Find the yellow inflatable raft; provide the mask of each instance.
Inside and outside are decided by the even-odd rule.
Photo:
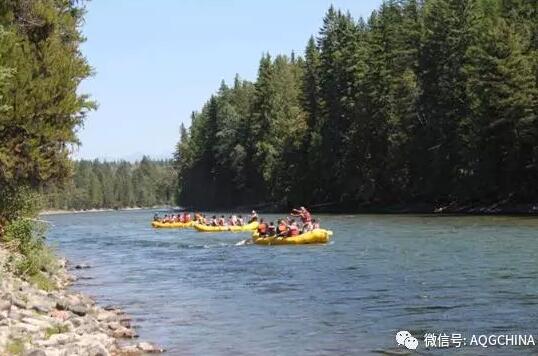
[[[152,223],[152,227],[157,228],[188,228],[193,226],[194,222],[183,223],[177,222],[169,222],[153,221]]]
[[[332,237],[333,232],[328,230],[322,229],[315,229],[315,230],[308,232],[302,234],[297,236],[291,237],[259,237],[258,233],[256,232],[253,234],[252,239],[255,244],[262,245],[287,245],[310,244],[320,244],[329,242],[331,235]]]
[[[258,229],[258,222],[254,221],[246,225],[240,226],[211,226],[199,224],[195,224],[193,225],[195,229],[201,232],[237,232],[252,231]]]

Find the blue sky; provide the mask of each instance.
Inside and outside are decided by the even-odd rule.
[[[222,79],[230,83],[237,72],[243,78],[254,81],[260,56],[266,51],[272,54],[296,52],[301,55],[308,38],[319,30],[324,14],[331,4],[340,9],[349,10],[354,17],[366,17],[381,4],[381,0],[266,0],[262,1],[246,0],[93,0],[87,3],[87,13],[83,31],[88,40],[81,49],[95,71],[95,76],[82,83],[81,92],[90,94],[99,104],[99,110],[90,113],[79,135],[82,145],[75,153],[76,158],[136,159],[145,154],[159,158],[170,156],[177,141],[180,122],[190,125],[190,112],[199,109],[219,85]]]

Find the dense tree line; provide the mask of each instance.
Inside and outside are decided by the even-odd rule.
[[[318,35],[309,39],[303,56],[264,55],[260,62],[257,79],[254,83],[236,78],[232,86],[222,85],[199,112],[193,112],[191,128],[182,127],[175,158],[179,179],[179,204],[219,207],[270,202],[348,207],[372,204],[378,205],[420,203],[483,203],[500,201],[529,202],[538,200],[538,130],[537,107],[538,54],[537,3],[533,0],[387,0],[365,21],[330,7]]]
[[[140,162],[132,163],[124,161],[114,162],[81,160],[74,162],[74,171],[72,179],[60,186],[54,185],[49,185],[44,188],[45,206],[54,209],[80,209],[142,207],[149,207],[157,205],[166,205],[173,204],[176,185],[176,174],[171,161],[153,161],[145,156]]]

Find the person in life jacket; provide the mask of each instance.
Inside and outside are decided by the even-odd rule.
[[[239,226],[243,226],[244,224],[244,220],[242,216],[243,215],[239,215],[237,219],[237,225]]]
[[[295,220],[292,220],[290,225],[289,228],[288,233],[288,237],[298,236],[300,233],[300,231]]]
[[[313,229],[320,229],[320,226],[319,221],[318,223],[316,219],[313,219],[312,221]]]
[[[267,234],[268,227],[266,223],[265,223],[263,219],[261,219],[259,224],[258,227],[258,232],[259,236],[266,236]]]
[[[225,218],[223,214],[219,219],[218,221],[218,225],[221,226],[225,226],[226,224]]]
[[[159,213],[155,213],[153,219],[153,221],[159,221],[161,220],[158,214]]]
[[[192,218],[191,214],[189,213],[187,213],[184,218],[185,222],[186,223],[187,223],[191,222]]]
[[[231,226],[235,226],[238,225],[237,217],[236,215],[232,215],[230,218],[230,224]]]
[[[293,210],[291,214],[293,216],[301,217],[299,218],[301,219],[303,224],[308,223],[306,222],[311,222],[312,218],[311,213],[303,206],[299,208],[301,209],[293,209]]]
[[[314,229],[313,224],[312,222],[308,222],[303,224],[302,231],[303,233],[311,231]]]
[[[277,233],[278,236],[282,237],[286,237],[288,233],[288,227],[284,220],[282,219],[280,220],[278,220]]]
[[[254,209],[251,213],[251,214],[249,222],[250,223],[258,220],[258,216],[255,210]]]
[[[214,215],[211,220],[210,223],[211,226],[218,226],[217,219],[215,215]]]
[[[267,229],[267,235],[272,237],[275,236],[276,236],[276,225],[275,227],[274,222],[271,221]]]

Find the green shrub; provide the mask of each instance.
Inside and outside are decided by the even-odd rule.
[[[57,285],[48,277],[43,273],[41,272],[36,273],[36,274],[28,276],[28,281],[40,289],[48,292],[53,291],[57,289]]]
[[[6,350],[9,355],[14,355],[18,356],[19,355],[23,355],[23,354],[25,350],[24,341],[22,340],[13,340],[7,345]]]
[[[10,221],[14,221],[23,217],[36,216],[41,209],[43,201],[41,196],[36,191],[24,186],[14,187],[5,185],[0,187],[0,225]]]
[[[54,273],[58,268],[56,259],[54,255],[44,242],[45,225],[32,219],[19,218],[13,221],[6,227],[4,237],[5,245],[11,250],[19,254],[18,258],[14,258],[14,272],[21,276],[25,277],[30,281],[42,289],[49,290],[55,289],[54,283],[47,277],[45,273]]]
[[[68,325],[55,325],[55,326],[47,328],[45,331],[45,338],[48,339],[53,335],[57,334],[61,334],[69,331],[69,329]]]

